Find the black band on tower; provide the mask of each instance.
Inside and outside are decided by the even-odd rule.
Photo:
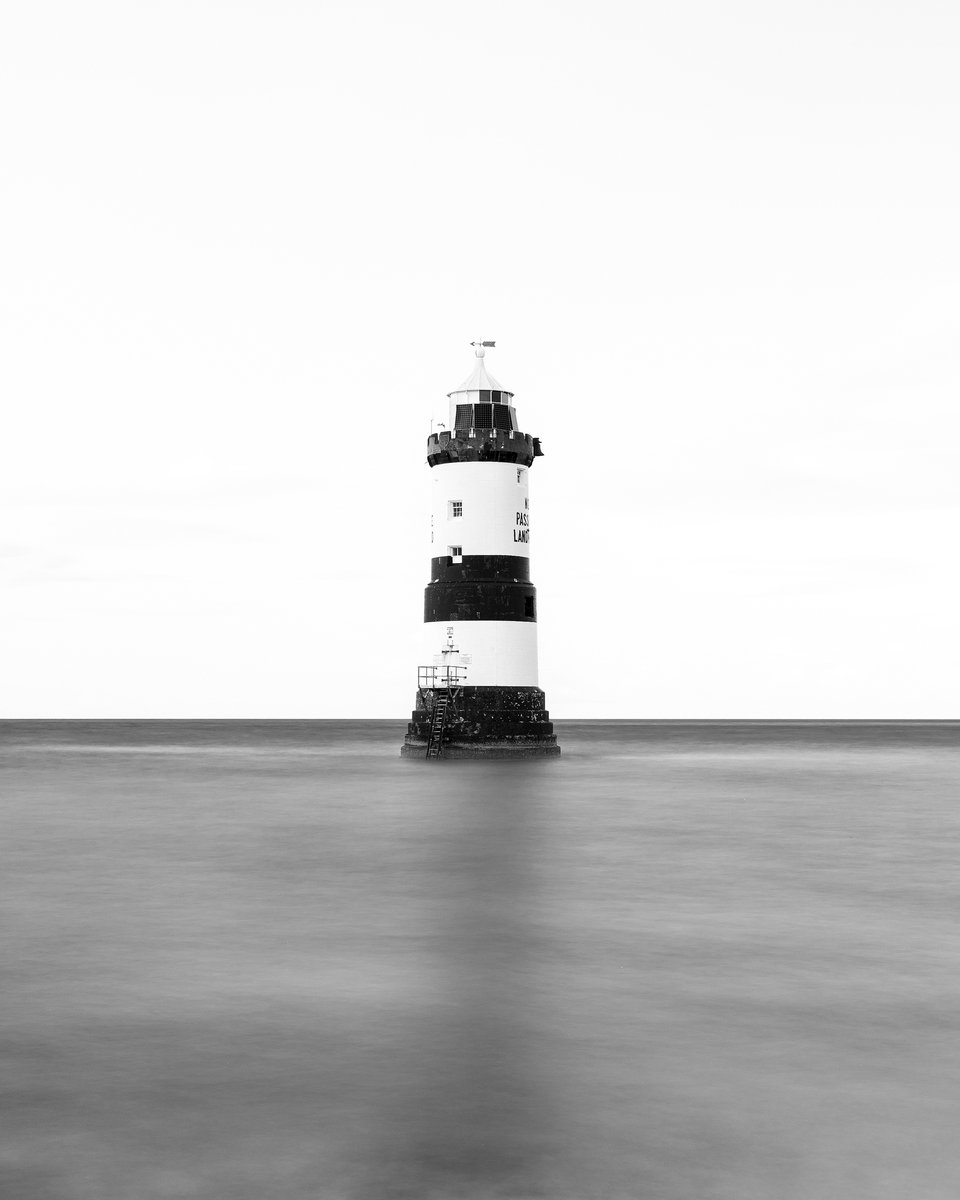
[[[469,621],[509,621],[536,622],[536,588],[528,583],[457,583],[433,582],[425,590],[424,622]]]
[[[524,556],[502,555],[466,555],[456,564],[450,556],[434,557],[431,561],[431,580],[435,582],[513,582],[518,583],[529,582],[529,559]]]

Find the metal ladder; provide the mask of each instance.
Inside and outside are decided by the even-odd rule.
[[[426,759],[434,758],[438,759],[441,755],[442,740],[448,701],[447,697],[441,697],[436,700],[433,711],[432,720],[426,755]]]

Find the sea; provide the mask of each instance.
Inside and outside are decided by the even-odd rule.
[[[517,762],[401,761],[402,721],[0,722],[0,972],[0,1197],[4,1200],[875,1200],[957,1200],[960,1183],[960,723],[557,721],[561,758]]]

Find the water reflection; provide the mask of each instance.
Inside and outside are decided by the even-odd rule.
[[[400,1033],[400,1052],[392,1062],[393,1075],[377,1108],[377,1172],[358,1195],[371,1196],[540,1195],[546,1180],[546,1162],[563,1142],[536,1050],[543,1022],[537,991],[537,862],[541,832],[538,788],[529,787],[528,774],[538,768],[511,764],[424,766],[423,786],[428,810],[423,829],[425,851],[418,888],[422,890],[425,937],[438,967],[436,1004]]]

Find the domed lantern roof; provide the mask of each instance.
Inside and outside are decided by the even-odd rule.
[[[471,343],[475,348],[477,362],[473,371],[467,379],[457,388],[446,395],[451,398],[462,393],[486,391],[491,392],[495,391],[512,397],[512,392],[506,391],[488,372],[485,365],[485,347],[494,347],[495,343],[491,341],[477,343]]]

